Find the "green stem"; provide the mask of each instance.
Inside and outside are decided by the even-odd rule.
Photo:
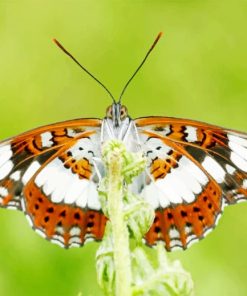
[[[153,220],[154,211],[150,205],[141,197],[135,195],[128,191],[128,184],[132,183],[134,178],[142,172],[146,165],[145,159],[141,153],[131,153],[127,151],[123,143],[113,139],[104,145],[103,150],[102,157],[106,173],[100,184],[99,189],[100,196],[103,212],[108,218],[108,222],[106,226],[104,239],[97,253],[97,264],[98,282],[103,289],[106,295],[123,296],[144,295],[171,295],[192,295],[193,291],[193,283],[189,274],[184,271],[179,261],[171,262],[167,259],[163,243],[158,243],[155,263],[149,259],[142,247],[138,246],[130,250],[130,236],[138,243],[148,230]]]
[[[131,263],[129,247],[129,235],[126,223],[124,219],[123,208],[123,183],[124,179],[122,175],[122,168],[123,162],[119,154],[113,152],[110,158],[109,166],[108,203],[109,218],[111,222],[113,241],[113,254],[116,273],[116,279],[115,283],[116,291],[115,291],[117,296],[131,296]]]

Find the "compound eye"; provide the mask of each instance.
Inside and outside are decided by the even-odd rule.
[[[125,119],[127,116],[127,112],[128,114],[127,109],[125,106],[121,106],[120,115],[121,120]]]
[[[113,118],[112,111],[112,106],[109,106],[106,111],[106,114],[107,118],[113,119],[111,118]]]

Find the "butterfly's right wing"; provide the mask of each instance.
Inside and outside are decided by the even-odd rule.
[[[151,117],[149,118],[140,118],[135,121],[143,150],[148,160],[148,166],[146,182],[141,193],[153,206],[156,212],[155,220],[146,237],[148,243],[152,245],[158,240],[165,240],[167,250],[178,248],[186,249],[193,242],[203,238],[215,227],[225,205],[233,204],[243,200],[247,200],[247,134],[191,120],[162,117]]]

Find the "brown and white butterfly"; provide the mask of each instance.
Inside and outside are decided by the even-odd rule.
[[[80,246],[90,240],[102,240],[107,219],[102,212],[97,190],[98,183],[104,175],[104,167],[101,160],[101,145],[112,138],[122,140],[130,151],[141,151],[148,159],[145,171],[132,183],[132,191],[141,196],[155,209],[155,219],[145,238],[148,245],[153,245],[160,240],[164,241],[168,251],[178,248],[185,249],[194,242],[204,237],[215,227],[224,207],[247,199],[247,134],[191,120],[162,117],[146,117],[133,120],[127,113],[127,108],[114,100],[112,105],[108,108],[104,119],[78,119],[41,127],[4,141],[0,143],[0,205],[5,208],[17,209],[24,212],[34,230],[45,238],[64,247]],[[159,35],[143,62],[151,51],[160,36]],[[136,75],[136,71],[130,80]]]

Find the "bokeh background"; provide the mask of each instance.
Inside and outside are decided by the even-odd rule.
[[[197,0],[109,1],[104,0],[98,1],[10,1],[0,0],[0,135],[1,139],[11,136],[44,124],[82,117],[104,117],[105,109],[111,102],[107,94],[89,77],[84,73],[51,42],[51,37],[56,37],[93,73],[107,85],[114,95],[118,96],[124,84],[136,68],[159,31],[164,31],[164,36],[143,69],[133,82],[126,93],[123,101],[127,106],[132,117],[159,115],[189,118],[237,129],[247,131],[247,39],[246,35],[247,19],[247,2],[243,0],[201,1]],[[95,253],[99,244],[91,243],[80,249],[64,250],[46,241],[33,232],[22,213],[1,209],[0,217],[0,295],[79,295],[102,295],[96,283]],[[196,295],[203,296],[212,295],[247,295],[247,202],[226,209],[218,227],[204,240],[194,245],[185,252],[178,251],[169,256],[180,259],[186,269],[191,273],[194,280]]]

